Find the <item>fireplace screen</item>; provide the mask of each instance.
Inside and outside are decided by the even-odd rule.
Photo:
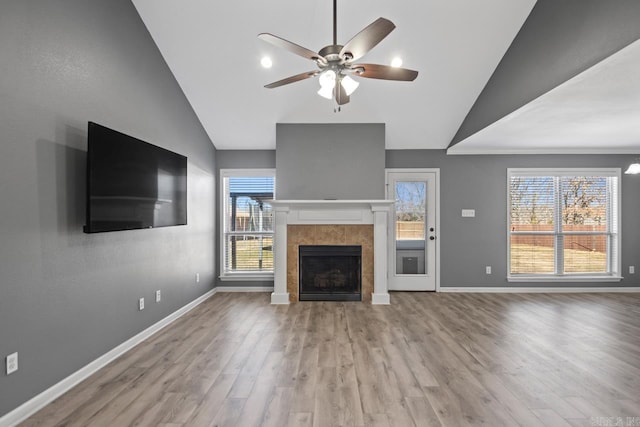
[[[310,300],[361,301],[361,246],[329,245],[300,245],[299,250],[299,298],[302,302]]]

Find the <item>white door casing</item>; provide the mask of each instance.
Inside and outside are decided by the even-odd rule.
[[[387,198],[396,201],[389,223],[389,249],[388,282],[389,290],[408,291],[437,291],[439,287],[439,200],[439,169],[386,169],[386,180]]]

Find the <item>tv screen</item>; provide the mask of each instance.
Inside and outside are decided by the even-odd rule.
[[[184,225],[187,223],[187,158],[183,156],[89,121],[88,128],[87,178],[87,222],[84,231],[90,233]]]

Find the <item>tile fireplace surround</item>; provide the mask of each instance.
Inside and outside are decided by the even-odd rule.
[[[369,301],[373,304],[390,304],[387,283],[388,253],[387,235],[389,215],[393,201],[389,200],[273,200],[272,203],[274,214],[274,291],[271,297],[272,304],[287,304],[298,301],[298,245],[303,244],[349,244],[361,245],[363,253],[362,266],[362,285],[363,301]]]

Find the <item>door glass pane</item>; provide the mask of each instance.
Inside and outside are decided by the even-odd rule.
[[[396,252],[396,274],[425,274],[426,257],[425,230],[427,185],[425,181],[395,181],[395,198]]]

